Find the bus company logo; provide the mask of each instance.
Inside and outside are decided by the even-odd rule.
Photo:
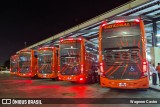
[[[2,104],[11,104],[11,99],[2,99]]]
[[[130,22],[123,22],[125,23],[120,23],[110,24],[104,27],[106,29],[114,28],[119,27],[123,27],[136,26],[137,24],[138,23]]]
[[[130,23],[115,23],[117,24],[112,24],[104,27],[105,29],[108,28],[109,29],[110,28],[123,27],[127,27],[131,26]]]

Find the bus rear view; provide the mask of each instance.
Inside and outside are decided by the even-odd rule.
[[[18,75],[22,77],[28,77],[33,78],[37,77],[37,56],[35,51],[33,50],[23,50],[25,51],[20,51],[19,56],[19,71]]]
[[[100,28],[99,41],[99,50],[100,60],[99,58],[100,63],[101,77],[100,76],[101,86],[104,87],[116,88],[127,89],[139,89],[137,88],[143,89],[147,89],[149,86],[148,73],[146,55],[146,41],[144,27],[143,21],[139,19],[125,19],[123,20],[116,20],[111,22],[113,23],[109,24],[102,24]]]
[[[18,72],[18,55],[13,55],[12,57],[11,55],[10,62],[10,74],[17,74]]]
[[[58,48],[54,47],[41,47],[40,49],[39,47],[38,54],[38,77],[41,78],[46,78],[57,79],[58,77]]]

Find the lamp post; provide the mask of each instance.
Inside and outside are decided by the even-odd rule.
[[[27,42],[24,42],[25,47],[26,49]]]

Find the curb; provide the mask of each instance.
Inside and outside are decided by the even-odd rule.
[[[10,73],[10,71],[0,71],[1,74],[6,73]]]
[[[150,87],[148,88],[156,91],[159,91],[160,93],[160,88]]]

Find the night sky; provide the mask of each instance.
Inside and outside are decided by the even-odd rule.
[[[75,1],[69,0],[62,0],[42,1],[38,1],[20,0],[15,1],[15,0],[10,1],[6,2],[0,2],[0,64],[4,63],[4,61],[9,60],[10,56],[15,54],[16,52],[25,47],[24,42],[27,42],[27,46],[29,46],[35,43],[52,36],[63,31],[83,22],[87,20],[103,13],[127,2],[131,0],[73,0]]]

